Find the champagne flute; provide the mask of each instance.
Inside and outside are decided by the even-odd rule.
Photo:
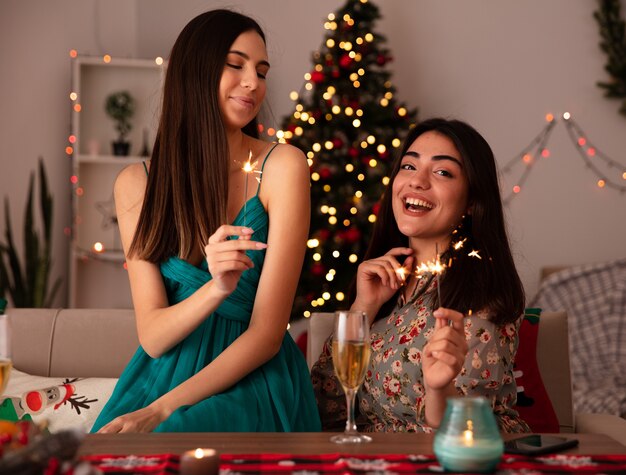
[[[8,317],[9,316],[0,311],[0,395],[2,395],[7,385],[12,365],[11,356],[10,322]]]
[[[366,314],[360,311],[337,311],[335,314],[334,331],[332,339],[332,352],[334,369],[338,379],[342,385],[346,396],[347,410],[347,419],[345,433],[331,437],[331,441],[338,444],[371,442],[371,437],[358,433],[354,416],[356,395],[364,379],[365,373],[369,363],[370,353],[369,323]]]

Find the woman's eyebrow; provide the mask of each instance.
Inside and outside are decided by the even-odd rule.
[[[434,161],[438,161],[447,160],[451,161],[455,163],[460,167],[463,168],[463,165],[461,161],[454,157],[447,155],[435,155],[430,158]],[[420,154],[418,152],[412,151],[407,151],[404,156],[410,156],[418,159],[420,158]]]
[[[228,54],[234,54],[238,55],[247,60],[250,60],[250,56],[245,53],[241,51],[236,50],[232,50],[228,52],[230,53]],[[270,67],[270,63],[266,60],[262,60],[257,63],[257,65],[264,65],[268,67],[269,68]]]

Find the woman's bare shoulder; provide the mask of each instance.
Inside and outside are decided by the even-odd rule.
[[[304,172],[305,170],[308,175],[309,166],[306,158],[303,152],[297,147],[287,144],[278,144],[274,147],[271,143],[268,149],[269,155],[267,158],[264,169],[267,170],[272,168],[280,171],[281,175],[285,173]],[[262,166],[260,162],[258,166]],[[265,159],[266,155],[262,158]]]
[[[124,168],[117,176],[114,187],[114,194],[117,207],[122,207],[125,209],[129,209],[141,204],[144,196],[147,183],[147,174],[143,163],[135,163]]]

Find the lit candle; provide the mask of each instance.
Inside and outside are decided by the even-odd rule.
[[[472,428],[473,424],[471,420],[467,420],[467,429],[463,432],[464,442],[466,446],[473,446],[474,441]]]
[[[446,471],[455,472],[492,472],[499,462],[503,453],[503,443],[491,408],[484,397],[474,398],[466,397],[448,399],[448,405],[441,425],[436,434],[433,448],[438,460]]]
[[[184,452],[180,459],[180,475],[217,475],[219,472],[219,456],[216,450],[205,448],[197,448],[197,449]]]

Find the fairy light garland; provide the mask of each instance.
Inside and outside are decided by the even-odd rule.
[[[114,242],[113,249],[109,249],[99,240],[93,243],[90,248],[85,248],[78,245],[74,246],[77,255],[84,261],[95,260],[116,266],[120,266],[127,271],[127,264],[124,259],[124,255],[118,244]],[[103,229],[107,229],[113,225],[117,226],[117,219],[112,198],[108,200],[95,203],[96,210],[103,215]],[[63,150],[69,159],[77,159],[76,155],[80,153],[76,147],[77,137],[74,133],[70,133],[67,138],[68,143]],[[78,176],[72,172],[69,181],[77,200],[82,199],[86,189],[81,184]],[[76,90],[76,84],[72,84],[72,89],[68,95],[73,112],[79,113],[83,112],[79,94]],[[83,220],[77,210],[73,220],[72,226],[65,226],[63,231],[65,236],[70,240],[75,237],[75,227],[81,225]],[[110,54],[105,54],[100,57],[103,64],[110,64],[116,62]],[[78,60],[80,55],[76,49],[69,49],[69,56],[72,61]],[[153,60],[157,66],[164,66],[165,60],[160,55]]]
[[[505,205],[509,203],[514,196],[521,192],[523,186],[526,182],[534,165],[538,158],[549,158],[550,152],[547,146],[550,137],[556,122],[553,114],[546,114],[546,124],[542,129],[531,141],[528,145],[502,168],[502,173],[506,174],[510,172],[516,164],[521,164],[526,165],[521,176],[516,182],[511,191],[503,200]]]
[[[587,167],[596,175],[597,179],[596,183],[599,188],[603,188],[607,187],[615,189],[622,193],[626,192],[626,166],[611,158],[599,149],[592,143],[579,125],[575,121],[567,112],[562,118],[569,136],[579,155]],[[616,170],[620,174],[622,179],[621,183],[600,170],[596,164],[598,159],[604,162],[607,167],[612,171]]]
[[[584,131],[572,117],[568,111],[562,114],[562,121],[566,128],[568,136],[585,165],[595,175],[597,188],[614,188],[622,193],[626,192],[626,166],[608,156],[590,141]],[[516,166],[522,164],[526,166],[510,191],[503,199],[504,204],[508,205],[513,198],[523,190],[523,186],[526,182],[535,163],[543,158],[549,158],[551,153],[548,147],[549,140],[557,120],[552,114],[546,114],[547,123],[542,129],[521,152],[517,154],[501,168],[501,174],[510,174]],[[602,161],[609,171],[617,171],[621,177],[621,181],[602,171],[598,165],[598,160]]]

